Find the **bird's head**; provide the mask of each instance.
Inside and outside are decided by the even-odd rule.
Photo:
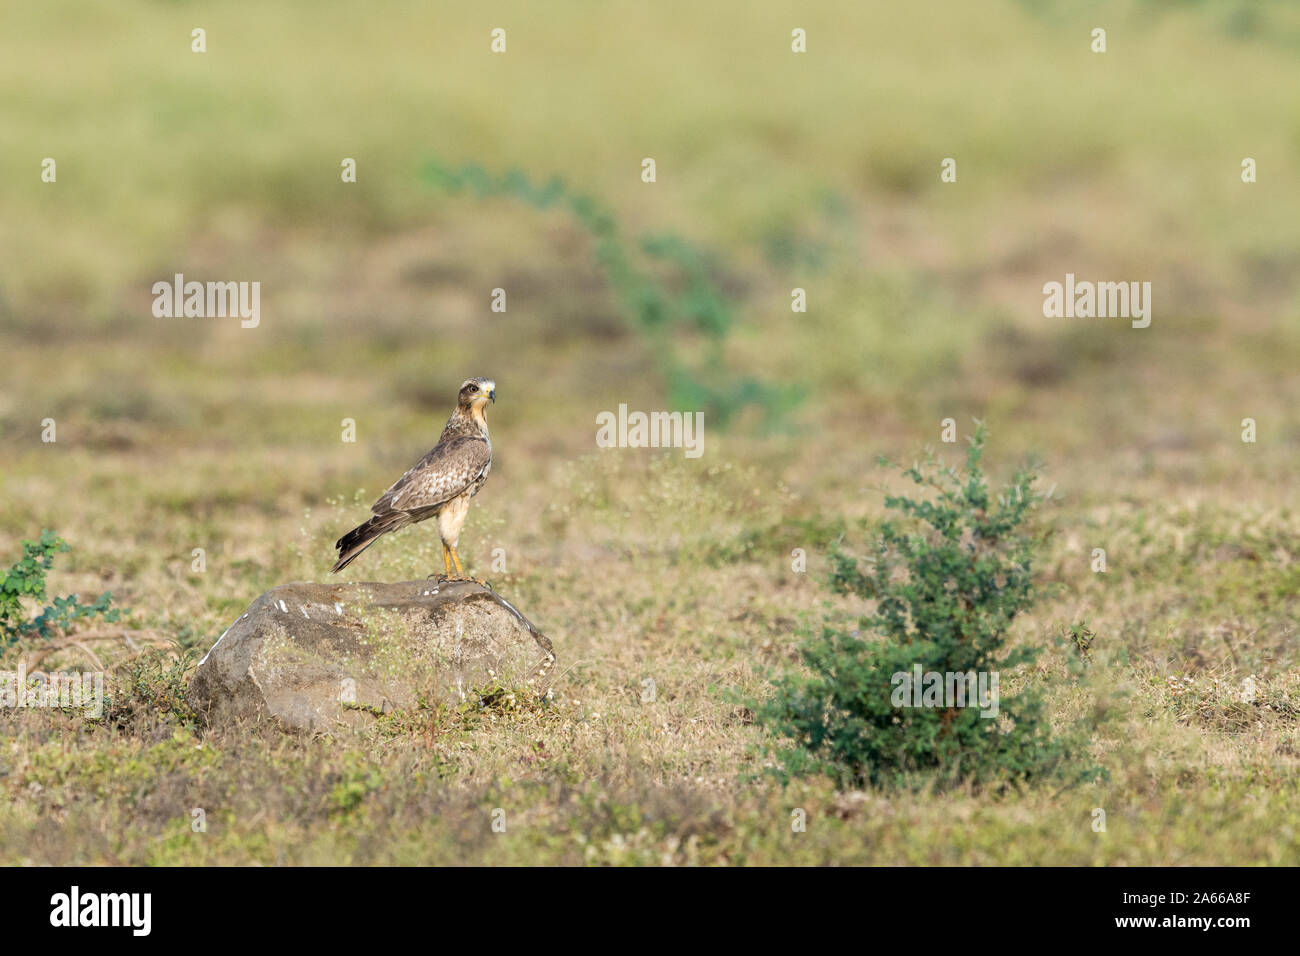
[[[495,381],[489,378],[475,377],[465,381],[459,390],[458,401],[459,406],[469,412],[476,412],[481,415],[488,404],[495,402]]]

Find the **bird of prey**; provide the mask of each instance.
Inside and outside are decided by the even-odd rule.
[[[458,539],[468,511],[470,500],[485,483],[492,464],[492,450],[485,415],[487,404],[495,402],[495,381],[478,377],[466,380],[460,388],[457,403],[435,447],[388,489],[372,506],[372,517],[340,538],[335,544],[340,557],[331,570],[338,573],[382,535],[435,516],[443,548],[445,578],[449,580],[475,580],[466,575],[457,552]]]

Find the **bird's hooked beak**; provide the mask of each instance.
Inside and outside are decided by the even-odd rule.
[[[467,380],[462,387],[461,401],[465,402],[470,407],[482,410],[489,403],[495,404],[496,392],[496,383],[493,379],[482,377]]]

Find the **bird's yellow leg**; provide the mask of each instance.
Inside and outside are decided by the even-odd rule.
[[[457,573],[458,579],[477,583],[485,587],[490,587],[486,581],[482,579],[472,577],[466,574],[460,560],[456,549],[452,547],[451,553]]]
[[[443,543],[443,558],[445,570],[443,574],[432,574],[427,577],[430,579],[436,579],[442,581],[449,581],[454,579],[452,573],[452,565],[447,546]]]

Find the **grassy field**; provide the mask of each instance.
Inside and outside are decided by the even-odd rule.
[[[452,5],[277,2],[200,7],[138,0],[103,6],[51,1],[7,10],[0,59],[0,355],[0,566],[48,527],[73,545],[49,577],[52,594],[112,592],[133,639],[94,644],[110,673],[110,719],[93,723],[60,711],[0,710],[0,863],[1300,864],[1300,512],[1295,471],[1300,455],[1300,12],[1284,2],[818,4],[812,12],[777,3]],[[1002,793],[846,791],[818,778],[781,786],[761,776],[764,734],[735,696],[763,697],[773,674],[793,669],[805,625],[861,610],[826,588],[829,547],[868,539],[897,480],[875,464],[939,448],[942,419],[989,423],[989,467],[998,480],[1031,455],[1044,461],[1042,598],[1013,636],[1047,648],[1037,666],[1003,677],[1003,694],[1040,687],[1059,726],[1084,718],[1107,780]],[[462,379],[495,377],[493,477],[473,504],[461,552],[553,639],[560,673],[551,705],[384,723],[350,738],[208,730],[187,710],[182,689],[194,663],[256,596],[280,582],[324,579],[335,539],[436,439]],[[560,180],[608,210],[630,250],[647,234],[684,240],[733,320],[725,336],[680,324],[648,330],[602,265],[600,245],[569,209],[437,188],[429,163]],[[741,408],[724,430],[706,410],[704,455],[595,446],[598,411],[671,407],[667,349],[704,380],[737,376],[799,390],[795,406]],[[173,276],[262,282],[261,321],[154,318],[150,287]],[[1065,277],[1152,282],[1154,320],[1044,318],[1042,285]],[[353,566],[359,579],[402,580],[441,570],[436,533],[426,525],[383,540]],[[1097,634],[1084,679],[1074,679],[1059,635],[1082,620]],[[651,261],[653,281],[678,292],[674,270]],[[491,28],[507,29],[507,53],[489,52]],[[807,29],[808,53],[790,52],[792,28]],[[1090,52],[1093,27],[1107,28],[1108,52]],[[340,182],[342,158],[357,159],[358,182]],[[207,29],[207,53],[190,52],[192,28]],[[940,182],[942,158],[957,159],[957,183]],[[1257,160],[1258,182],[1242,183],[1242,158]],[[807,290],[808,312],[791,312],[793,288]],[[507,572],[488,571],[492,549],[504,548]],[[642,158],[656,159],[657,182],[641,182]],[[496,287],[508,290],[508,312],[490,311]],[[1107,573],[1091,571],[1093,548],[1106,549]],[[57,182],[41,181],[43,158],[57,160]],[[85,666],[76,648],[52,662]]]

